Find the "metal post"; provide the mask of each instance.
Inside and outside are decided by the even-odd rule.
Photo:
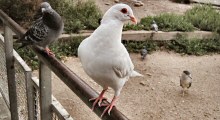
[[[51,109],[52,99],[51,94],[52,96],[51,87],[51,70],[42,62],[40,62],[39,79],[40,77],[40,100],[41,120],[51,120],[52,118],[52,113]]]
[[[27,101],[28,113],[28,120],[34,120],[34,89],[31,79],[32,76],[31,71],[25,71],[26,88]]]
[[[5,43],[5,52],[6,64],[7,72],[8,86],[9,94],[10,108],[11,116],[11,120],[18,120],[17,97],[16,89],[15,72],[14,64],[13,47],[13,43],[12,32],[11,30],[8,26],[4,25]]]

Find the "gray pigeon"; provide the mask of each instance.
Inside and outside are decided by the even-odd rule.
[[[140,54],[141,52],[141,59],[144,60],[147,54],[146,46],[143,46],[143,50],[142,48]]]
[[[182,75],[180,77],[180,85],[183,89],[182,96],[184,96],[186,90],[191,87],[192,83],[192,79],[191,74],[189,71],[185,70],[186,71],[183,71]]]
[[[28,45],[36,45],[44,48],[48,55],[54,55],[50,50],[48,47],[48,45],[58,39],[59,35],[62,33],[64,26],[64,24],[62,19],[60,15],[54,10],[50,7],[49,3],[47,4],[45,2],[40,5],[45,5],[43,4],[49,5],[49,7],[43,7],[41,8],[42,12],[42,17],[41,17],[34,22],[34,23],[30,28],[17,42],[22,44],[18,49],[22,48]]]
[[[153,19],[152,26],[151,24],[152,29],[156,32],[158,32],[158,26],[154,20]]]

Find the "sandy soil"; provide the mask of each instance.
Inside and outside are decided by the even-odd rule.
[[[119,1],[128,4],[132,7],[134,14],[138,19],[139,20],[143,17],[155,15],[158,15],[162,13],[170,13],[183,14],[184,12],[192,7],[192,5],[179,4],[171,2],[168,0],[141,0],[144,4],[144,6],[138,7],[134,7],[133,3],[128,1],[132,1],[130,0],[123,0]],[[96,3],[99,7],[103,13],[107,11],[111,6],[115,4],[114,0],[96,0]]]
[[[139,54],[131,54],[131,57],[137,71],[138,71],[145,76],[141,78],[132,78],[127,82],[122,91],[119,99],[116,104],[116,107],[131,120],[204,120],[220,119],[220,66],[220,55],[193,56],[181,55],[180,54],[157,51],[149,55],[145,61],[141,61]],[[53,93],[56,97],[72,116],[78,120],[99,120],[99,118],[73,93],[53,74]],[[166,0],[141,0],[146,4],[142,7],[133,7],[135,16],[140,19],[141,17],[149,15],[156,15],[162,13],[172,12],[181,14],[191,7],[190,5],[186,5],[173,3]],[[84,72],[78,58],[72,57],[66,59],[65,64],[73,71],[87,82],[92,87],[99,92],[103,89],[87,76]],[[192,73],[193,81],[192,86],[184,97],[181,96],[181,88],[179,85],[179,76],[183,70],[188,70]],[[114,3],[114,0],[96,0],[98,5],[104,13]],[[109,101],[113,98],[113,90],[110,90],[105,94]],[[107,3],[110,5],[105,5]]]
[[[192,56],[186,56],[188,55],[181,56],[180,54],[164,52],[159,51],[149,55],[145,61],[141,61],[139,54],[131,54],[131,57],[137,71],[138,71],[145,76],[141,78],[132,78],[127,82],[122,91],[119,99],[116,105],[118,109],[130,119],[133,120],[145,120],[147,119],[154,120],[207,120],[220,119],[220,81],[220,55]],[[79,120],[98,120],[99,118],[73,93],[53,74],[53,93],[55,96],[73,117]],[[84,72],[78,58],[72,57],[69,57],[65,63],[73,71],[82,78],[91,86],[96,90],[100,92],[102,88],[87,76]],[[184,97],[181,96],[181,88],[179,85],[179,76],[182,71],[187,69],[192,73],[193,81],[192,86]],[[107,99],[111,101],[113,94],[113,90],[110,89],[106,94]]]

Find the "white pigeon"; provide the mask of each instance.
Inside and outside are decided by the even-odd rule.
[[[78,55],[81,61],[84,71],[96,82],[103,87],[103,90],[99,96],[100,97],[89,99],[92,100],[96,100],[93,104],[92,111],[97,103],[100,105],[103,99],[103,96],[106,90],[110,87],[115,91],[114,97],[109,105],[101,105],[103,106],[107,106],[103,112],[101,117],[108,111],[109,115],[112,108],[115,104],[115,102],[119,95],[126,81],[131,77],[138,76],[143,76],[134,70],[134,66],[128,53],[124,46],[121,42],[122,30],[124,23],[125,22],[130,20],[136,24],[137,22],[136,18],[134,17],[132,9],[128,5],[124,4],[116,4],[109,9],[104,15],[101,21],[101,25],[93,32],[91,36],[82,41],[78,49]]]
[[[184,96],[186,89],[190,88],[192,83],[192,79],[191,74],[189,71],[185,70],[186,71],[183,71],[182,75],[180,77],[180,85],[183,89],[182,94],[182,96]]]
[[[36,45],[44,48],[48,55],[54,55],[50,50],[48,47],[48,45],[58,39],[59,35],[62,33],[64,26],[64,25],[63,21],[61,17],[56,11],[52,9],[49,3],[45,2],[44,1],[41,5],[42,17],[41,17],[35,21],[33,25],[28,30],[17,42],[23,44],[17,49],[19,49],[28,45]]]

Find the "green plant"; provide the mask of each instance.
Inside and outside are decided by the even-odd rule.
[[[35,14],[36,9],[37,11],[38,6],[42,0],[31,0],[33,1],[27,0],[0,0],[0,5],[2,10],[6,13],[14,20],[20,24],[24,25],[25,26],[29,25],[29,24],[33,19],[33,14]]]
[[[220,39],[219,35],[215,35],[212,39],[206,40],[201,40],[197,39],[187,40],[185,36],[179,35],[178,35],[176,39],[169,42],[166,46],[167,49],[174,50],[175,52],[188,54],[191,55],[203,55],[209,53],[220,53]]]
[[[138,23],[137,25],[133,24],[128,24],[130,23],[126,24],[125,24],[123,28],[123,31],[132,30],[140,30],[144,29],[143,25]]]
[[[167,14],[162,14],[158,16],[149,16],[141,19],[140,23],[136,25],[125,25],[124,30],[150,30],[152,29],[151,26],[153,22],[153,20],[155,20],[158,26],[159,30],[164,31],[192,31],[194,30],[194,26],[188,21],[187,20],[184,16],[180,15],[171,14],[169,13],[165,13]]]
[[[64,30],[69,33],[74,32],[76,33],[84,29],[91,29],[93,30],[97,28],[99,24],[98,23],[98,19],[101,18],[101,13],[100,9],[96,6],[95,2],[91,0],[85,1],[72,1],[68,0],[64,1],[56,0],[48,0],[52,7],[54,9],[62,16],[64,20],[65,26]],[[8,14],[11,18],[20,24],[25,27],[29,26],[33,23],[34,17],[34,16],[39,8],[39,6],[42,1],[43,0],[32,0],[34,1],[26,0],[0,0],[0,5],[2,10]]]
[[[68,1],[70,2],[65,2],[58,0],[52,1],[54,0],[49,0],[49,1],[63,17],[64,18],[65,28],[64,28],[66,32],[70,33],[74,32],[77,33],[81,30],[86,29],[91,29],[93,30],[97,28],[99,24],[98,23],[98,19],[101,18],[101,12],[99,8],[96,5],[94,1],[90,0],[84,2],[80,1],[76,2]]]
[[[211,31],[220,31],[220,13],[215,10],[211,5],[198,5],[194,7],[186,12],[185,17],[188,21],[192,23],[194,26],[202,30]]]
[[[73,38],[72,38],[68,40],[64,40],[60,39],[60,40],[55,42],[55,43],[50,46],[51,50],[53,51],[58,58],[62,58],[64,56],[77,56],[77,51],[78,47],[84,38],[82,37],[75,37]]]
[[[181,15],[171,14],[169,14],[165,13],[167,14],[162,14],[158,16],[155,16],[154,18],[157,23],[159,27],[159,29],[162,29],[164,31],[193,31],[194,29],[193,25],[189,22]]]
[[[81,42],[83,38],[81,37],[75,37],[77,38],[73,38],[69,40],[65,40],[59,39],[59,41],[57,41],[51,45],[50,46],[51,51],[53,51],[53,52],[58,59],[62,59],[65,56],[77,56],[77,51],[78,47]],[[36,56],[33,51],[28,48],[29,47],[25,47],[21,49],[17,49],[19,45],[20,44],[15,44],[14,48],[16,49],[19,54],[25,61],[28,65],[32,67],[32,69],[37,69],[38,67],[38,58],[37,60]]]
[[[129,52],[138,53],[139,53],[142,48],[143,50],[143,46],[146,46],[146,50],[147,48],[148,52],[150,52],[154,51],[158,49],[158,45],[157,42],[151,40],[148,40],[144,41],[123,41],[123,43],[126,48]]]

